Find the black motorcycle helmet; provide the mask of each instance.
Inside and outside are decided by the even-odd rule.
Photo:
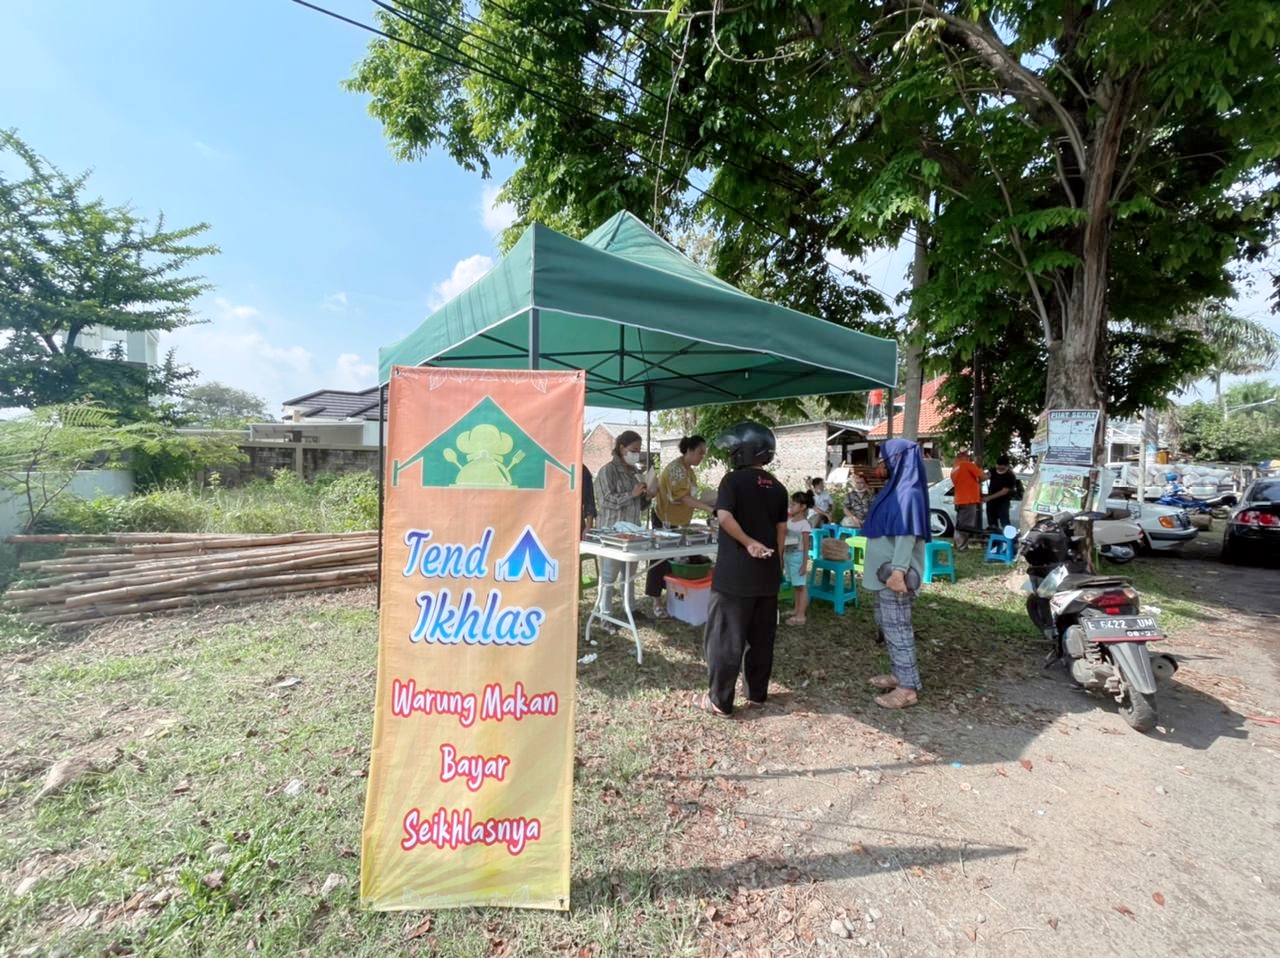
[[[771,430],[758,423],[746,421],[734,425],[717,437],[715,442],[716,446],[728,452],[733,466],[739,468],[744,466],[765,465],[773,460],[776,447],[776,440]]]

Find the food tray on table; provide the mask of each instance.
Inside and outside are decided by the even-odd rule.
[[[599,541],[604,545],[628,551],[643,551],[653,549],[654,541],[650,535],[643,533],[631,533],[607,532],[601,534]]]
[[[669,531],[680,533],[680,545],[699,545],[708,544],[713,541],[713,534],[707,527],[692,526],[684,527]]]

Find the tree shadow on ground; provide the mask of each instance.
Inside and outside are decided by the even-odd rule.
[[[972,841],[929,841],[927,836],[919,836],[927,839],[919,844],[861,845],[854,851],[780,857],[764,855],[750,855],[719,864],[668,869],[657,875],[652,869],[612,869],[573,878],[572,895],[576,905],[596,900],[613,902],[624,891],[645,894],[656,899],[687,896],[712,897],[716,891],[731,895],[740,888],[764,890],[817,881],[832,881],[874,876],[888,869],[971,862],[1014,856],[1026,851],[1024,847]]]
[[[813,602],[806,627],[778,626],[770,709],[738,712],[734,719],[744,730],[765,719],[783,716],[842,716],[960,762],[977,763],[1015,760],[1030,742],[1064,716],[1102,716],[1116,734],[1133,735],[1112,697],[1087,693],[1075,686],[1060,667],[1042,668],[1047,645],[1026,617],[1024,596],[1014,590],[1019,576],[1007,566],[992,566],[961,555],[962,593],[949,582],[925,587],[914,614],[924,691],[920,706],[895,713],[878,708],[866,678],[889,671],[888,655],[877,641],[871,596],[837,616],[829,603]],[[630,634],[601,637],[597,662],[579,669],[579,681],[611,697],[690,692],[706,688],[702,628],[668,620],[642,622],[644,662],[637,666]],[[1173,678],[1157,694],[1160,723],[1149,739],[1198,750],[1207,749],[1220,739],[1245,737],[1244,717],[1213,696]],[[995,745],[986,749],[971,731],[981,725]],[[1184,658],[1187,663],[1212,658],[1193,654]]]

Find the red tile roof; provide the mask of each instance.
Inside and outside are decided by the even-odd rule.
[[[940,434],[942,421],[951,411],[937,396],[937,392],[947,378],[943,375],[923,384],[921,394],[921,404],[919,420],[918,438],[932,437]],[[868,432],[868,439],[882,439],[888,437],[888,419],[879,423]],[[905,413],[896,413],[893,418],[893,434],[901,437]],[[905,394],[895,398],[894,403],[895,407],[905,405]]]

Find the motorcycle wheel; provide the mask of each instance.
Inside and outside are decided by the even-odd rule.
[[[1119,712],[1129,725],[1137,731],[1145,733],[1150,731],[1155,727],[1157,720],[1155,693],[1149,694],[1138,692],[1131,688],[1127,688],[1124,698],[1119,705]]]
[[[1210,515],[1216,519],[1228,519],[1230,516],[1233,508],[1229,506],[1215,506],[1210,509]]]

